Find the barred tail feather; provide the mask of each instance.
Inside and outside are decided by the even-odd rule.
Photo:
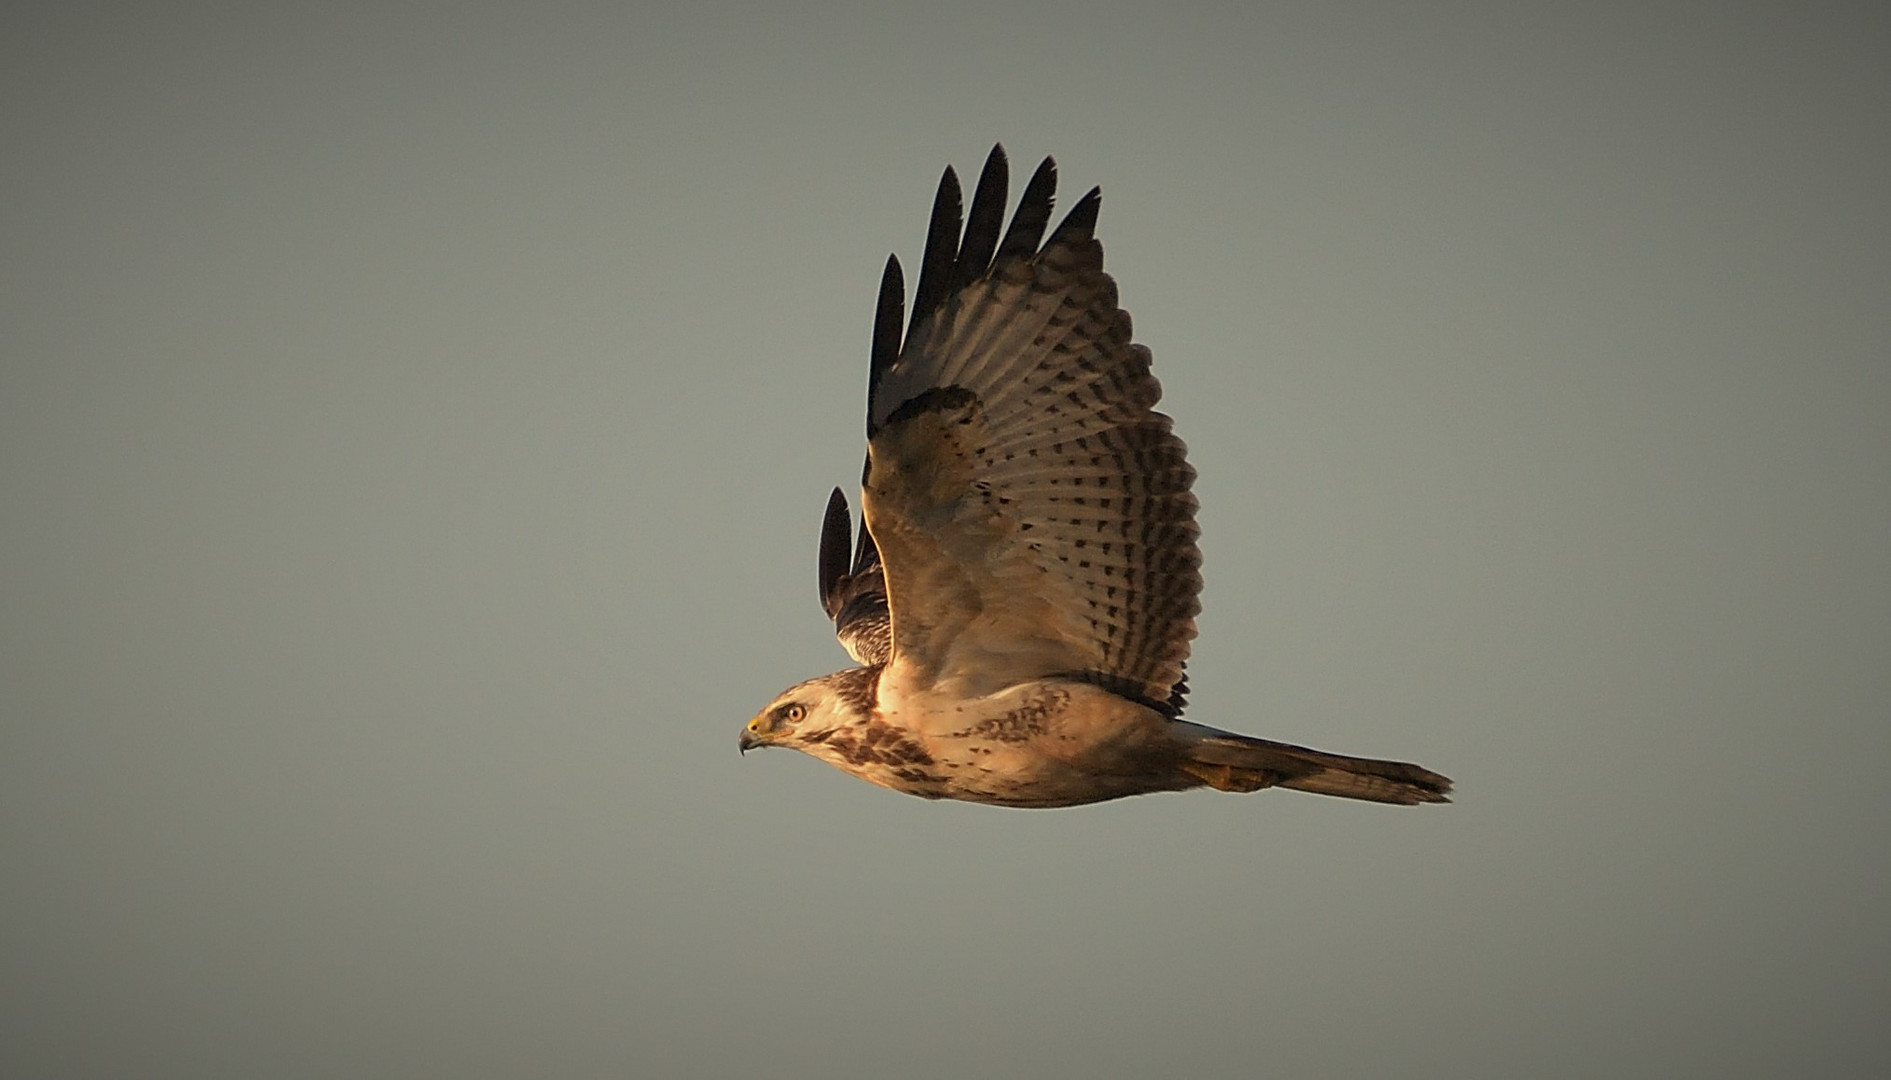
[[[1391,804],[1448,803],[1452,780],[1415,764],[1337,755],[1303,747],[1216,731],[1190,742],[1182,767],[1184,772],[1210,786],[1222,791],[1249,792],[1275,786],[1334,796]]]

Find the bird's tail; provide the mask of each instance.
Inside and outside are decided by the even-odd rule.
[[[1254,738],[1189,724],[1198,731],[1185,752],[1182,771],[1206,784],[1222,791],[1249,792],[1276,786],[1334,796],[1394,804],[1448,803],[1452,780],[1414,764],[1337,755],[1298,746]]]

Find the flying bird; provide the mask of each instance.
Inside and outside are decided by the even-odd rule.
[[[1001,236],[1009,168],[1001,145],[986,160],[966,217],[957,176],[948,166],[936,194],[909,323],[903,331],[905,282],[896,256],[884,268],[872,336],[860,531],[855,541],[847,498],[835,488],[824,515],[818,558],[820,599],[855,667],[797,684],[779,695],[742,728],[739,747],[792,747],[877,785],[913,795],[1015,807],[1060,807],[1205,786],[1236,793],[1276,787],[1393,804],[1447,802],[1451,780],[1414,764],[1344,756],[1225,731],[1181,719],[1187,688],[1184,674],[1202,585],[1192,468],[1169,417],[1153,410],[1161,393],[1094,238],[1101,190],[1090,190],[1048,235],[1057,170],[1049,157],[1036,169]]]

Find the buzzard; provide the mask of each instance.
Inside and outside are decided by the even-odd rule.
[[[856,545],[847,500],[836,488],[826,508],[818,557],[820,599],[855,667],[791,686],[744,726],[739,747],[792,747],[896,792],[1013,807],[1060,807],[1204,786],[1240,793],[1274,786],[1398,805],[1449,801],[1450,779],[1413,764],[1351,757],[1240,735],[1180,719],[1201,581],[1192,469],[1168,416],[1153,410],[1161,392],[1093,236],[1101,192],[1092,188],[1048,235],[1056,168],[1049,157],[1036,169],[1001,236],[1009,168],[1001,145],[986,160],[966,218],[954,170],[946,168],[934,204],[909,324],[902,335],[905,285],[897,257],[885,264],[872,336],[860,531]]]

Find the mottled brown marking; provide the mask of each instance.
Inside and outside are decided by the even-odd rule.
[[[956,738],[971,738],[1010,743],[1027,741],[1043,733],[1047,719],[1064,708],[1069,694],[1064,690],[1048,689],[1037,694],[1015,709],[1002,715],[984,720],[967,729],[945,736]]]
[[[826,743],[850,764],[858,766],[872,764],[899,766],[933,764],[933,758],[921,744],[909,738],[904,731],[877,720],[871,720],[865,723],[834,731],[825,738]]]
[[[847,669],[828,677],[829,684],[851,712],[863,716],[871,714],[877,704],[877,686],[884,665],[871,665]]]

